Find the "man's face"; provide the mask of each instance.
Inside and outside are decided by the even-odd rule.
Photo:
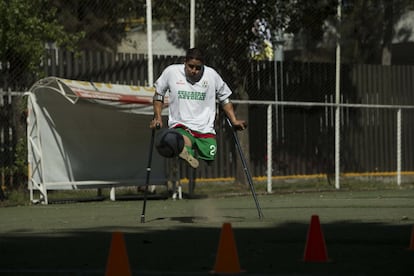
[[[195,82],[199,81],[202,75],[203,69],[203,63],[199,60],[195,59],[191,59],[185,62],[185,72],[187,79],[188,79],[193,82]]]

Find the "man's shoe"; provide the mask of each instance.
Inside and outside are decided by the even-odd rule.
[[[194,168],[198,168],[199,166],[199,161],[194,157],[190,154],[186,148],[185,146],[179,155],[179,157],[186,161],[190,166]]]

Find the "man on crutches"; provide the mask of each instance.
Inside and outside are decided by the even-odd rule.
[[[184,142],[183,150],[177,155],[182,159],[186,161],[191,167],[196,168],[200,165],[198,159],[200,159],[210,162],[215,159],[217,150],[216,135],[214,127],[214,123],[216,116],[216,100],[218,100],[234,128],[238,130],[245,130],[247,126],[246,121],[237,119],[231,102],[229,98],[232,92],[228,86],[214,69],[205,65],[205,59],[201,50],[197,48],[192,48],[187,51],[184,64],[175,64],[168,66],[154,84],[156,90],[153,101],[154,117],[150,124],[150,128],[154,128],[157,126],[163,127],[161,114],[166,93],[169,92],[169,108],[168,127],[177,131],[183,136]],[[195,156],[195,150],[196,148],[197,156]]]
[[[237,119],[233,106],[229,98],[232,92],[228,86],[214,69],[205,65],[205,59],[201,50],[197,48],[192,48],[187,51],[184,64],[175,64],[168,66],[154,84],[156,90],[154,95],[153,102],[154,117],[150,124],[153,135],[156,128],[161,128],[163,124],[161,115],[164,104],[164,97],[168,91],[169,103],[168,132],[164,132],[158,140],[156,145],[159,153],[166,157],[178,156],[185,161],[193,168],[198,168],[200,158],[208,163],[215,160],[217,150],[216,133],[214,127],[216,115],[216,99],[220,103],[234,134],[235,141],[243,161],[244,157],[242,153],[237,139],[236,130],[243,130],[247,128],[247,122]],[[262,216],[261,210],[256,197],[252,181],[244,162],[245,171],[257,206],[260,219]],[[141,217],[141,222],[145,222],[145,196],[143,211]],[[150,164],[147,172],[149,177]]]

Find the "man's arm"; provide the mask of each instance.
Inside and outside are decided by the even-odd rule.
[[[247,124],[245,120],[241,120],[237,119],[235,113],[234,114],[234,109],[232,103],[229,101],[224,102],[226,103],[222,103],[222,107],[227,116],[234,127],[238,130],[243,130],[247,128]]]
[[[150,128],[154,128],[157,127],[161,128],[162,126],[162,111],[164,103],[164,97],[159,94],[155,93],[153,100],[153,107],[154,117],[150,124]]]

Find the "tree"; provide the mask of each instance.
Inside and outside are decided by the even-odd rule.
[[[295,34],[300,40],[300,47],[304,49],[304,53],[310,53],[317,48],[321,41],[325,32],[324,23],[327,19],[335,17],[336,13],[337,0],[308,1],[304,0],[290,1],[277,0],[273,1],[246,0],[238,1],[231,0],[217,1],[211,6],[211,2],[203,0],[196,0],[196,45],[206,50],[209,61],[222,71],[233,82],[241,83],[240,78],[249,67],[246,63],[250,61],[249,44],[256,39],[255,34],[252,29],[258,20],[264,21],[269,25],[272,43],[275,39],[275,33],[279,31]],[[161,19],[172,23],[168,30],[174,33],[170,41],[177,46],[185,48],[189,46],[189,3],[184,4],[178,0],[162,1],[154,6],[154,16]]]
[[[59,46],[72,50],[74,50],[78,41],[84,34],[78,33],[68,34],[56,20],[56,9],[50,7],[47,0],[9,0],[0,2],[0,69],[2,86],[19,91],[25,91],[36,80],[42,75],[41,65],[45,52],[45,45],[49,43],[55,43]],[[17,181],[17,186],[22,185],[24,176],[27,171],[26,162],[27,150],[24,125],[27,117],[23,116],[26,105],[22,98],[13,98],[12,104],[0,109],[0,120],[3,119],[2,125],[5,122],[3,118],[8,118],[7,122],[8,126],[14,129],[12,138],[8,132],[5,132],[5,141],[9,144],[9,148],[13,148],[14,153],[10,159],[5,159],[1,169],[3,174],[6,172],[10,177],[10,185]]]
[[[404,13],[413,8],[413,4],[411,0],[361,0],[349,0],[343,1],[341,27],[334,23],[337,32],[339,30],[341,38],[341,48],[343,62],[357,63],[378,64],[391,65],[391,45],[396,35],[394,27]],[[410,29],[405,31],[411,32]]]
[[[145,17],[145,0],[120,0],[116,1],[84,0],[74,0],[70,1],[64,0],[50,0],[51,4],[56,8],[58,21],[63,25],[66,32],[71,33],[77,33],[81,32],[86,35],[79,41],[78,48],[84,50],[107,51],[116,51],[117,47],[126,34],[125,30],[125,26],[138,20],[137,19]]]
[[[331,45],[323,43],[327,28],[327,22],[330,22],[333,26],[337,26],[337,20],[336,16],[338,1],[336,0],[326,0],[322,1],[298,1],[289,7],[288,12],[288,20],[284,27],[285,28],[284,32],[289,33],[294,35],[294,48],[301,49],[301,55],[296,59],[303,61],[313,61],[326,60],[331,61],[332,52],[336,45],[335,44]],[[336,35],[333,40],[336,44]]]
[[[58,24],[56,17],[56,9],[50,8],[47,0],[11,0],[0,2],[0,61],[7,74],[4,78],[9,87],[14,87],[14,89],[22,89],[28,85],[30,85],[32,80],[31,76],[40,74],[39,65],[44,54],[45,44],[49,42],[54,42],[58,45],[70,49],[75,49],[78,41],[83,35],[83,33],[77,33],[69,34],[65,32],[62,25]]]

